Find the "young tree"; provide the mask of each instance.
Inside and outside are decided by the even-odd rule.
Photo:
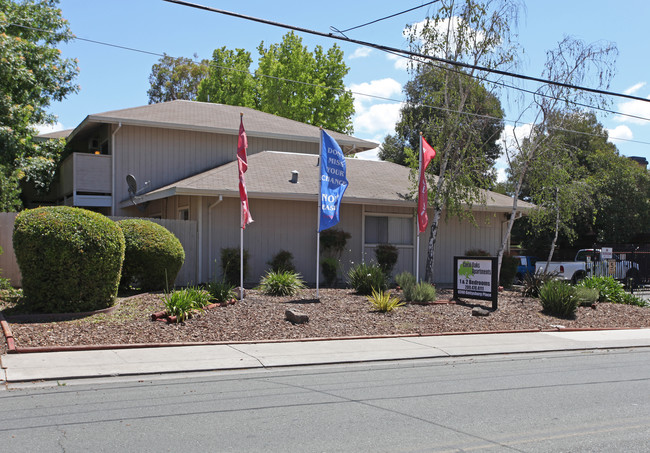
[[[483,86],[478,80],[487,75],[475,69],[461,70],[450,64],[431,66],[416,62],[413,66],[413,99],[407,99],[406,113],[419,116],[415,122],[405,121],[404,125],[422,129],[426,139],[436,148],[437,156],[428,175],[432,194],[429,198],[433,209],[428,243],[425,279],[432,283],[433,277],[435,245],[443,208],[447,215],[462,214],[464,205],[483,201],[483,193],[480,189],[494,155],[499,152],[488,145],[502,127],[491,119],[486,129],[486,113],[498,114],[501,110],[495,96],[491,92],[497,85]],[[442,0],[436,14],[409,28],[411,47],[419,53],[440,56],[450,60],[487,68],[508,68],[513,64],[516,54],[516,46],[511,40],[511,27],[516,24],[520,7],[519,2],[514,0],[457,1]],[[411,141],[418,130],[401,133]],[[422,103],[438,108],[432,109],[418,107]],[[426,97],[415,96],[422,92]]]
[[[52,179],[64,145],[63,141],[51,141],[43,144],[32,139],[37,133],[35,125],[55,123],[56,117],[46,111],[52,100],[60,101],[68,95],[78,91],[78,86],[73,82],[79,71],[76,60],[61,58],[61,51],[56,47],[59,43],[69,41],[73,36],[55,0],[41,0],[17,1],[0,0],[0,189],[0,211],[18,210],[23,205],[19,197],[21,181],[34,183],[37,189],[47,190]]]
[[[166,54],[158,60],[160,61],[153,65],[151,73],[149,77],[150,87],[147,93],[149,98],[149,104],[164,102],[181,99],[182,100],[195,100],[200,82],[208,76],[208,60],[203,60],[197,64],[195,61],[199,56],[195,54],[193,59],[182,57],[176,58]]]
[[[617,53],[616,47],[609,43],[598,43],[587,45],[581,41],[568,37],[559,43],[557,48],[547,53],[547,60],[542,77],[564,85],[547,84],[540,87],[528,107],[521,112],[521,119],[526,114],[532,114],[533,119],[531,133],[527,137],[517,133],[517,128],[513,129],[513,142],[506,149],[506,156],[509,162],[509,174],[513,184],[513,206],[511,212],[498,254],[498,263],[500,268],[504,251],[507,247],[517,212],[517,206],[528,171],[535,162],[541,162],[545,159],[553,160],[553,154],[547,151],[553,150],[553,146],[546,146],[553,136],[552,131],[564,128],[570,118],[579,111],[578,103],[594,105],[602,105],[606,102],[602,97],[583,91],[570,88],[571,85],[582,85],[589,80],[597,80],[598,87],[607,87],[614,71],[614,63]]]

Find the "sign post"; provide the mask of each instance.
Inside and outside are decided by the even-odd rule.
[[[492,300],[492,310],[498,309],[498,257],[461,257],[454,257],[454,299],[465,298],[487,300]]]

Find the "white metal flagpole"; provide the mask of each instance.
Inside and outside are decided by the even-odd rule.
[[[317,236],[316,271],[316,295],[319,299],[319,276],[320,272],[319,270],[320,262],[319,264],[320,254],[320,228],[321,206],[321,181],[320,168],[322,165],[321,158],[322,160],[322,127],[320,127],[319,144],[319,159],[318,161],[320,164],[318,172],[319,178],[317,202]]]
[[[243,246],[244,228],[240,228],[240,300],[244,299],[243,276],[244,276],[243,263],[244,259],[243,255],[244,251],[243,250]],[[241,209],[243,210],[243,206]]]
[[[416,205],[416,222],[418,223],[417,227],[416,244],[416,248],[415,252],[416,258],[416,282],[420,283],[419,282],[419,260],[420,240],[420,236],[419,217],[418,208]],[[419,148],[419,155],[418,178],[418,206],[419,204],[419,199],[420,195],[419,190],[420,179],[422,176],[421,168],[422,166],[422,133],[420,133]]]

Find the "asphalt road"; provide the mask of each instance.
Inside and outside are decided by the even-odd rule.
[[[4,452],[49,451],[81,452],[120,451],[149,452],[239,451],[252,452],[315,452],[328,451],[354,452],[507,451],[530,452],[645,452],[650,451],[650,348],[621,350],[513,355],[458,359],[422,360],[360,365],[307,367],[241,372],[228,372],[76,382],[61,382],[55,387],[39,388],[39,383],[0,391],[0,450]]]

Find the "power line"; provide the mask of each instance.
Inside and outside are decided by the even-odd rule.
[[[424,4],[402,11],[381,18],[359,25],[340,31],[335,29],[334,31],[336,31],[340,33],[344,33],[350,31],[370,25],[378,22],[398,16],[424,7],[440,1],[441,0],[434,0]]]
[[[343,41],[394,53],[442,63],[467,69],[491,73],[546,84],[603,95],[612,96],[635,100],[645,102],[650,102],[650,99],[640,97],[627,94],[569,84],[511,72],[497,69],[484,67],[438,57],[423,54],[364,41],[334,35],[331,33],[325,33],[301,27],[285,24],[264,19],[192,3],[182,0],[163,0],[167,2],[202,10],[208,11],[287,29],[314,35]]]
[[[381,100],[400,103],[404,102],[403,100],[381,96],[350,90],[341,89],[312,83],[263,74],[256,74],[246,70],[214,64],[212,61],[210,64],[224,70],[247,73],[254,77],[261,77],[268,78],[284,82],[296,83],[337,92],[343,92],[347,91],[355,95]],[[422,103],[418,103],[417,106],[445,112],[505,122],[515,124],[521,121],[511,120],[488,115],[456,110]],[[91,39],[73,36],[72,39],[119,49],[126,50],[149,55],[161,57],[169,56],[164,53],[160,53]],[[608,136],[609,139],[650,145],[650,143],[631,139],[620,138]],[[36,31],[49,32],[53,31],[12,23],[9,25]],[[561,131],[570,132],[598,137],[602,137],[602,135],[570,130],[561,128],[553,128]],[[635,118],[650,121],[650,119],[612,111],[608,112]],[[523,89],[484,79],[485,81],[496,84],[501,84],[507,87],[528,91]],[[585,107],[595,109],[609,111],[596,107],[585,105]],[[195,63],[199,64],[202,62],[195,60],[191,60]],[[540,93],[530,92],[534,94]]]

